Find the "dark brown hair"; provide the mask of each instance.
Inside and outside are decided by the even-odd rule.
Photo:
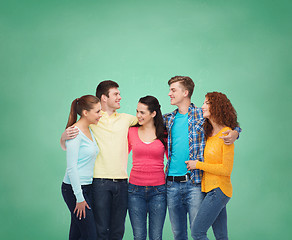
[[[210,92],[205,95],[206,99],[209,103],[209,106],[210,116],[213,121],[220,125],[223,125],[229,127],[232,129],[240,125],[237,121],[237,115],[236,111],[229,100],[226,95],[220,92]],[[204,128],[205,134],[207,138],[211,136],[213,129],[213,128],[208,118],[207,118],[204,123]]]
[[[100,102],[99,98],[96,97],[92,95],[85,95],[72,101],[69,117],[68,120],[66,127],[67,128],[73,125],[77,120],[77,113],[80,117],[82,115],[82,111],[85,110],[89,111],[90,110],[92,109],[94,104],[96,104]]]
[[[101,96],[104,95],[108,97],[109,97],[109,90],[112,88],[117,88],[120,86],[117,83],[111,80],[107,80],[100,82],[97,87],[96,90],[96,98],[97,96],[100,100],[101,98]]]
[[[156,131],[156,136],[163,144],[166,150],[167,147],[166,138],[167,137],[166,130],[163,123],[163,119],[161,111],[161,107],[158,100],[153,96],[149,96],[149,95],[139,99],[139,103],[145,104],[148,108],[148,109],[152,114],[155,110],[156,112],[156,114],[154,118],[154,124]],[[138,122],[135,126],[140,126]]]
[[[188,90],[188,97],[191,98],[191,96],[192,96],[195,85],[193,81],[190,77],[184,76],[174,76],[176,77],[172,77],[168,82],[169,87],[172,83],[178,82],[181,83],[186,90]]]

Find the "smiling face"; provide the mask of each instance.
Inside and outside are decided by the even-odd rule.
[[[94,104],[92,109],[88,110],[90,111],[84,110],[83,115],[83,117],[85,117],[89,123],[90,124],[97,124],[100,118],[102,117],[101,112],[101,106],[100,102],[95,104]]]
[[[169,96],[170,96],[171,101],[171,105],[177,105],[177,106],[182,102],[183,102],[186,97],[188,97],[188,91],[184,88],[180,82],[175,82],[170,85],[170,91],[168,95]]]
[[[108,98],[106,95],[106,103],[108,108],[115,110],[120,108],[120,99],[121,101],[120,91],[116,88],[110,88],[109,91]]]
[[[155,110],[152,114],[148,109],[148,106],[144,104],[139,102],[137,106],[137,110],[136,115],[138,119],[138,123],[142,126],[148,124],[152,122],[154,125],[154,118],[156,114]]]
[[[210,113],[210,109],[209,111],[210,107],[210,104],[208,99],[206,97],[202,107],[203,113],[203,117],[206,118],[210,118],[211,114]]]

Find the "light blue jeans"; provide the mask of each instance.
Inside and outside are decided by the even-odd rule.
[[[218,240],[228,240],[227,227],[227,220],[226,205],[230,199],[222,192],[220,188],[216,188],[207,193],[202,203],[194,223],[192,226],[192,236],[194,240],[208,240],[207,233],[208,229],[212,226],[215,237]]]
[[[200,206],[205,194],[201,192],[201,184],[193,183],[191,180],[184,182],[167,181],[167,202],[170,220],[173,233],[175,240],[188,240],[187,227],[187,213],[189,216],[189,221],[191,229],[193,228],[194,221],[197,214]]]
[[[165,185],[153,186],[140,186],[134,185],[129,183],[128,190],[128,210],[131,223],[133,230],[134,240],[146,240],[147,234],[147,215],[149,215],[149,240],[162,240],[163,227],[165,219],[167,206],[166,203],[166,189]]]

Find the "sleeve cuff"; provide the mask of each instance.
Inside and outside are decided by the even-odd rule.
[[[239,139],[239,136],[242,130],[240,127],[235,127],[234,130],[236,130],[238,132],[238,136],[237,139]]]
[[[81,189],[81,192],[76,195],[76,197],[77,203],[82,202],[85,200]]]
[[[202,170],[202,165],[203,163],[199,161],[198,161],[196,165],[196,168],[200,170]]]

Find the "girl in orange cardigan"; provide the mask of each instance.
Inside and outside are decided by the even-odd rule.
[[[205,120],[204,124],[205,136],[207,139],[204,154],[204,162],[197,161],[187,161],[188,170],[195,169],[199,169],[204,171],[201,184],[202,192],[206,193],[205,197],[201,205],[193,225],[192,235],[193,239],[208,240],[207,235],[208,228],[209,229],[211,225],[216,239],[224,240],[228,239],[227,228],[227,222],[226,205],[231,197],[232,195],[232,187],[230,177],[232,171],[234,154],[234,144],[226,145],[221,137],[222,133],[228,130],[233,129],[238,126],[237,115],[235,110],[226,95],[218,92],[207,93],[205,101],[202,107],[203,113]]]

